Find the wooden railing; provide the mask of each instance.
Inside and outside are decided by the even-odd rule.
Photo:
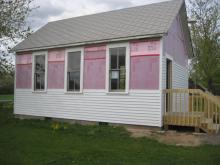
[[[214,96],[217,97],[217,100],[218,98],[220,103],[220,96]]]
[[[175,125],[188,126],[192,126],[198,129],[201,129],[206,132],[211,133],[216,133],[219,131],[220,119],[220,102],[218,98],[208,93],[206,93],[198,89],[167,89],[163,91],[163,95],[164,101],[163,99],[164,109],[164,125]]]

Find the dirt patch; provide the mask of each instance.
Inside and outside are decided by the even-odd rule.
[[[128,131],[131,132],[131,136],[134,137],[146,137],[150,138],[155,139],[160,142],[163,143],[171,145],[182,146],[193,146],[193,147],[202,145],[203,144],[209,144],[220,145],[220,135],[209,135],[201,133],[190,133],[171,131],[157,131],[145,129],[143,129],[127,128]]]
[[[192,134],[182,133],[172,132],[170,133],[169,131],[167,132],[162,135],[158,136],[158,141],[166,144],[170,144],[180,146],[198,146],[202,144],[202,142],[199,137]]]
[[[220,145],[220,135],[219,134],[217,135],[212,136],[210,135],[211,136],[207,135],[202,137],[201,139],[203,143],[215,145]]]

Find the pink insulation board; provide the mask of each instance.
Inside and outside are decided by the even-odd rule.
[[[131,58],[131,64],[130,83],[130,88],[133,89],[143,89],[148,90],[159,89],[159,56],[137,56],[139,57],[135,57]]]
[[[130,69],[131,67],[130,76],[130,88],[133,89],[151,90],[156,89],[154,90],[159,89],[159,64],[160,46],[160,42],[161,41],[157,40],[156,41],[132,42],[131,45],[131,64]]]
[[[160,41],[158,40],[154,40],[156,41],[145,41],[139,42],[141,41],[132,42],[130,45],[131,52],[131,56],[135,56],[148,55],[159,55],[160,53]]]
[[[65,49],[52,49],[48,51],[48,61],[65,61]]]
[[[16,88],[25,88],[30,89],[32,85],[32,54],[30,53],[26,53],[24,54],[16,55]]]
[[[16,64],[31,64],[32,62],[32,54],[31,53],[29,54],[17,55],[16,58]]]
[[[130,88],[133,89],[143,89],[147,90],[156,89],[154,90],[159,89],[159,55],[158,57],[154,56],[137,56],[139,57],[135,57],[131,58],[131,71]]]
[[[84,89],[105,89],[105,82],[106,64],[106,47],[104,46],[98,46],[94,47],[91,47],[85,48],[84,57]]]
[[[101,45],[97,46],[98,45],[94,46],[85,47],[85,52],[92,52],[105,51],[106,50],[106,46],[105,45]]]
[[[65,50],[63,49],[52,49],[48,51],[48,88],[51,89],[63,89],[64,87],[64,74],[65,62],[64,64],[65,56]]]

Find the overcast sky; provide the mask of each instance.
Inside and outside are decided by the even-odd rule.
[[[30,24],[33,30],[35,30],[41,27],[47,23],[47,22],[52,21],[79,16],[84,15],[96,13],[113,10],[129,7],[148,4],[153,3],[164,1],[169,1],[167,0],[35,0],[32,5],[36,7],[36,5],[40,7],[32,12],[29,20],[29,24]]]

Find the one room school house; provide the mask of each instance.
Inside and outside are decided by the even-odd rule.
[[[163,96],[164,89],[179,88],[188,88],[188,58],[192,56],[192,49],[189,30],[187,23],[187,19],[185,3],[183,0],[174,0],[164,2],[101,13],[83,16],[51,22],[41,28],[15,47],[16,57],[16,74],[15,97],[14,114],[21,115],[67,119],[72,119],[78,121],[102,122],[135,125],[162,127],[164,123],[163,118],[165,111],[165,102]]]

